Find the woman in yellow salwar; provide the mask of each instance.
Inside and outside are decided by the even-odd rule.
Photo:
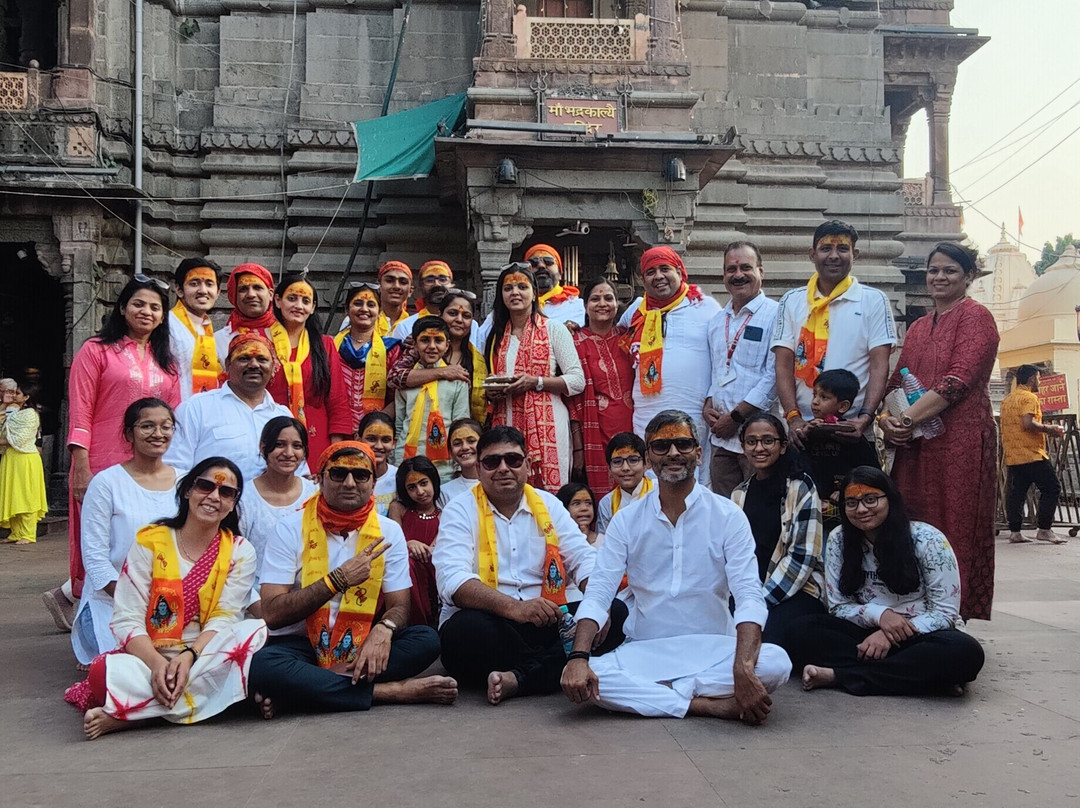
[[[48,510],[42,461],[36,444],[41,423],[34,402],[35,391],[29,388],[25,392],[20,388],[16,388],[11,406],[19,408],[7,412],[0,434],[0,445],[4,445],[3,455],[0,459],[0,527],[10,528],[11,534],[3,543],[25,546],[36,542],[37,526]]]
[[[212,457],[198,463],[182,480],[178,488],[179,514],[140,529],[117,582],[112,629],[121,650],[99,656],[91,663],[88,679],[70,688],[64,698],[84,710],[84,732],[90,740],[110,732],[131,728],[149,718],[162,718],[174,723],[193,723],[212,717],[245,697],[250,656],[266,642],[267,630],[263,620],[242,619],[256,574],[256,554],[251,544],[234,533],[238,527],[237,504],[244,484],[240,470],[226,458]]]

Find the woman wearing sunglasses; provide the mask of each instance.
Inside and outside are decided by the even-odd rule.
[[[251,544],[235,533],[238,528],[237,503],[244,487],[241,471],[228,459],[214,456],[198,463],[180,482],[178,493],[179,514],[139,529],[116,587],[112,629],[122,652],[95,657],[86,681],[70,688],[64,698],[84,709],[84,731],[88,739],[141,725],[145,719],[163,718],[173,723],[193,723],[209,718],[245,697],[250,656],[266,642],[267,630],[264,621],[242,619],[256,575],[256,552]]]
[[[740,443],[754,474],[733,491],[731,499],[747,516],[754,538],[759,577],[764,582],[763,593],[769,613],[762,635],[762,642],[777,644],[790,652],[787,636],[793,622],[802,617],[825,612],[825,592],[821,506],[812,478],[800,469],[788,447],[785,426],[771,413],[758,413],[747,418],[740,430]]]
[[[405,341],[405,350],[390,372],[389,382],[392,389],[418,388],[432,381],[462,381],[470,385],[470,416],[483,423],[486,419],[487,401],[483,384],[488,372],[487,366],[483,356],[471,339],[475,330],[475,307],[477,299],[474,293],[451,286],[436,306],[440,316],[448,324],[450,349],[445,359],[445,367],[428,369],[415,367],[419,357],[411,338]]]
[[[569,481],[572,457],[569,413],[562,397],[578,395],[585,389],[585,376],[570,332],[563,324],[547,318],[540,312],[536,282],[531,270],[525,264],[511,264],[502,271],[497,282],[492,328],[485,345],[487,363],[498,384],[487,387],[487,396],[493,405],[492,426],[512,426],[524,433],[531,466],[529,484],[553,493]]]
[[[379,334],[380,308],[379,287],[372,284],[356,283],[350,287],[345,301],[349,325],[334,338],[340,360],[342,375],[352,419],[352,434],[356,433],[361,420],[368,412],[385,409],[394,399],[388,395],[387,385],[389,370],[394,366],[402,352],[401,340]]]
[[[43,598],[59,628],[70,631],[75,599],[82,596],[84,573],[82,562],[80,507],[91,478],[105,468],[127,461],[132,455],[131,444],[124,438],[123,419],[127,406],[141,397],[157,397],[173,408],[180,403],[180,376],[172,353],[168,323],[164,320],[168,310],[168,283],[139,273],[125,286],[98,336],[85,342],[74,356],[69,377],[69,421],[68,447],[71,455],[69,479],[69,551],[70,591],[67,584],[45,593]]]
[[[139,529],[173,512],[177,485],[183,474],[162,460],[174,437],[175,417],[172,408],[161,399],[149,397],[137,400],[126,409],[123,418],[123,434],[132,451],[131,459],[103,470],[92,479],[84,498],[82,509],[82,557],[87,583],[73,624],[71,640],[81,671],[98,655],[116,649],[116,641],[110,628],[114,607],[114,595],[121,569]]]
[[[835,687],[856,695],[945,694],[962,695],[964,686],[975,679],[985,660],[980,643],[964,632],[960,613],[961,585],[956,557],[944,535],[929,524],[909,520],[900,494],[888,476],[877,468],[859,465],[847,477],[842,488],[841,525],[830,534],[826,552],[826,581],[831,614],[808,617],[796,623],[789,634],[793,658],[806,661],[802,676],[804,690]]]

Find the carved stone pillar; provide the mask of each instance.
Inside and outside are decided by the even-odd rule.
[[[66,364],[70,364],[70,359],[86,339],[94,335],[99,327],[94,290],[96,270],[96,257],[101,234],[102,218],[95,210],[86,208],[66,214],[54,216],[53,222],[61,259],[61,281],[65,288],[70,288],[70,319],[71,326],[66,354]]]
[[[681,41],[681,37],[677,24],[677,6],[678,0],[652,0],[650,45],[649,54],[649,60],[657,62],[677,62],[685,60]]]
[[[479,263],[479,273],[483,287],[481,316],[485,316],[493,304],[498,276],[502,269],[509,261],[512,250],[523,242],[532,232],[532,227],[517,218],[522,206],[524,189],[512,188],[473,187],[469,189],[470,242]]]
[[[482,48],[482,56],[486,58],[512,58],[515,54],[515,46],[512,25],[515,8],[514,0],[485,0],[485,23]]]
[[[930,156],[930,169],[933,185],[933,205],[952,205],[949,183],[949,123],[952,92],[953,88],[951,84],[937,84],[935,95],[927,110],[929,130]]]

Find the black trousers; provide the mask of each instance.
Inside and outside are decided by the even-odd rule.
[[[883,660],[862,660],[858,658],[857,645],[876,630],[863,628],[848,620],[825,614],[803,618],[792,626],[788,638],[794,648],[793,658],[805,660],[804,664],[834,668],[837,686],[855,695],[941,694],[958,684],[962,685],[974,680],[984,664],[984,653],[978,641],[963,632],[951,629],[916,635],[893,649]]]
[[[800,671],[809,661],[799,660],[793,654],[794,643],[788,639],[793,626],[797,625],[802,618],[812,615],[822,615],[826,613],[826,608],[819,599],[801,591],[775,605],[769,604],[767,621],[762,633],[762,642],[774,644],[784,648],[791,659],[793,670]]]
[[[249,694],[258,693],[272,700],[276,709],[328,712],[368,710],[371,706],[374,684],[400,681],[416,676],[432,664],[439,657],[439,639],[435,630],[426,626],[415,626],[402,629],[392,640],[387,669],[372,682],[362,680],[353,685],[350,678],[318,666],[315,654],[306,635],[271,636],[267,644],[252,657],[249,674]]]
[[[520,695],[548,694],[559,690],[561,674],[566,662],[566,654],[556,626],[539,627],[510,621],[487,611],[464,608],[450,617],[441,627],[442,661],[448,673],[464,686],[485,687],[488,675],[494,671],[512,671],[517,678]],[[616,648],[625,638],[622,627],[629,613],[625,603],[616,598],[612,604],[610,616],[611,626],[603,644],[592,653],[599,656]],[[570,603],[569,612],[575,613],[579,603]]]
[[[1037,524],[1039,529],[1047,530],[1051,528],[1061,489],[1059,481],[1049,460],[1045,459],[1034,462],[1008,466],[1008,490],[1006,500],[1006,512],[1010,531],[1017,532],[1021,529],[1024,506],[1030,486],[1034,484],[1040,492],[1037,515]]]

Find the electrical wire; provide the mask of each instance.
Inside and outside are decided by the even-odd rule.
[[[1022,175],[1052,153],[1077,133],[1080,132],[1080,126],[1078,126],[1053,146],[1010,178],[999,185],[991,191],[984,194],[970,204],[976,204],[1000,190]]]

